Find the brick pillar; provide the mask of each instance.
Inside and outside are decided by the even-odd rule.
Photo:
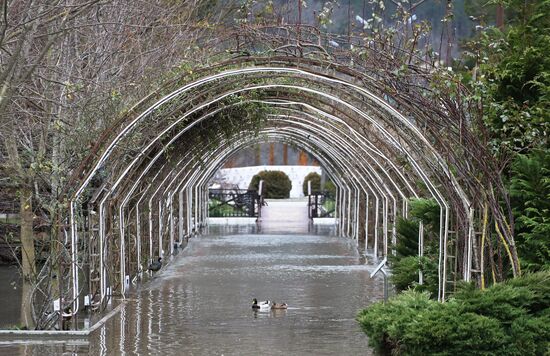
[[[259,166],[261,163],[261,145],[256,145],[255,154],[255,166]]]
[[[269,148],[269,165],[275,165],[275,159],[274,154],[275,150],[274,143],[270,143]]]
[[[308,164],[308,157],[307,153],[301,150],[299,153],[298,164],[299,165],[303,166],[307,166]]]

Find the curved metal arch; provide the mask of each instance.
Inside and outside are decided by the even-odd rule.
[[[361,172],[367,175],[368,179],[367,181],[362,174],[358,180],[359,181],[363,180],[371,192],[375,194],[376,190],[382,196],[384,197],[384,203],[387,204],[387,197],[389,196],[394,203],[394,214],[396,214],[396,199],[390,188],[386,184],[367,161],[364,162],[361,160],[355,163],[360,165],[362,169]],[[336,141],[340,145],[349,149],[352,153],[359,154],[361,152],[356,151],[354,147],[349,145],[347,141],[337,136],[331,138]],[[395,229],[392,234],[392,239],[395,244]],[[310,127],[307,128],[314,133],[319,133],[318,131],[314,130]],[[387,254],[387,243],[385,243],[385,249],[384,253]],[[290,124],[289,120],[280,119],[288,124]],[[395,186],[398,191],[400,191],[399,187]],[[363,192],[367,192],[363,187]],[[327,147],[325,148],[328,150],[331,148]],[[375,249],[375,258],[377,253]],[[328,143],[324,143],[324,145],[328,145]],[[388,239],[386,235],[384,239]],[[292,130],[296,130],[294,127]],[[368,180],[371,180],[370,184]],[[358,178],[354,176],[354,178]]]
[[[203,174],[203,182],[209,179],[208,175],[210,174],[210,176],[213,174],[216,169],[216,166],[212,166],[210,170],[210,173],[206,173],[209,171],[205,171]],[[356,185],[354,184],[353,180],[346,184],[340,183],[339,182],[339,186],[341,190],[348,190],[348,188],[349,184]],[[334,178],[338,181],[341,176],[337,174],[332,177]],[[303,144],[303,142],[297,143],[299,142],[295,142],[298,146],[303,145],[304,147],[308,147]],[[323,159],[320,158],[320,156],[315,157],[321,161],[319,162],[323,162]],[[220,159],[218,164],[222,164],[223,160],[224,159]],[[277,140],[281,139],[280,138],[280,133],[279,136]]]
[[[398,191],[404,200],[406,197],[400,189],[391,178],[391,177],[387,171],[377,162],[376,162],[378,166],[382,169],[385,174],[390,180],[394,186]],[[149,167],[148,165],[145,170],[143,170],[139,178],[137,179],[132,188],[131,191],[133,191],[138,184],[141,179],[147,172],[151,165],[150,163]],[[344,133],[340,130],[336,128],[337,130],[342,133],[345,137],[350,137]],[[368,166],[369,164],[370,170],[374,170],[374,168],[367,162]],[[369,157],[372,157],[368,151],[365,151]],[[382,182],[381,178],[377,175],[380,182]],[[364,148],[359,145],[360,148],[364,150]],[[413,192],[414,195],[417,196],[416,192]],[[296,120],[298,120],[298,117],[295,117]],[[311,117],[311,115],[307,114],[305,115],[307,115]],[[353,130],[354,129],[350,128],[349,129],[353,131]],[[335,128],[332,124],[331,127]],[[336,138],[337,136],[338,135],[333,136]],[[400,177],[404,178],[402,175]],[[348,143],[344,141],[346,144]]]
[[[437,154],[426,138],[410,122],[384,101],[368,91],[356,85],[336,79],[324,77],[301,70],[295,69],[270,68],[248,68],[232,71],[224,72],[224,75],[215,75],[199,80],[183,87],[160,100],[154,105],[135,119],[118,135],[116,140],[112,143],[108,147],[94,168],[90,173],[75,195],[78,196],[84,187],[89,181],[100,165],[103,164],[107,156],[112,150],[115,143],[129,131],[129,130],[136,122],[166,101],[188,89],[209,81],[222,78],[226,75],[236,75],[240,73],[263,71],[298,73],[302,75],[309,76],[346,86],[352,87],[357,91],[361,92],[387,110],[402,123],[414,132],[430,149],[436,160],[449,175],[449,179],[456,185],[455,188],[459,188],[459,194],[463,199],[466,206],[469,206],[469,202],[466,198],[464,193],[456,181],[443,160]],[[340,102],[350,109],[369,121],[373,124],[378,127],[379,131],[384,132],[386,137],[396,145],[396,147],[400,147],[399,143],[392,139],[391,135],[380,127],[375,120],[370,119],[365,113],[346,103]],[[173,124],[161,134],[166,133],[172,127],[179,123],[180,119]],[[289,88],[308,90],[305,88],[287,86]],[[322,93],[309,89],[314,94],[322,95]],[[257,89],[266,88],[271,86],[257,86]],[[200,105],[199,109],[204,108],[206,105]],[[337,98],[326,95],[333,100]],[[239,93],[235,91],[228,95]],[[409,160],[414,161],[412,157],[409,156]],[[143,154],[143,149],[142,152],[138,157]],[[146,149],[150,147],[151,143]]]
[[[345,160],[344,156],[339,154],[342,160]],[[294,129],[290,131],[292,132],[290,133],[295,134],[295,130]],[[349,164],[343,164],[344,168],[345,167],[349,166]],[[351,174],[355,176],[355,172],[354,174],[353,171],[350,171]],[[346,188],[347,188],[347,186],[343,187]],[[274,131],[272,132],[276,132],[278,131]],[[329,147],[331,146],[329,145],[328,145]],[[358,189],[357,186],[356,189]],[[304,136],[305,138],[305,133]],[[309,134],[308,135],[309,137]],[[356,178],[357,180],[357,177]]]
[[[354,171],[350,170],[349,174],[355,178],[351,182],[359,182],[363,181],[367,188],[374,194],[377,199],[381,196],[385,198],[381,200],[386,201],[387,197],[386,193],[376,185],[373,185],[361,175],[356,175]],[[325,142],[313,141],[314,146],[321,145],[337,159],[342,166],[346,167],[350,165],[346,160],[347,156],[339,153],[338,151],[334,150],[334,147]],[[293,137],[298,141],[309,133],[292,127],[289,127],[284,130],[285,134]],[[378,233],[375,229],[375,245],[374,249],[376,258],[378,247],[377,249]],[[387,230],[384,230],[384,237],[385,245],[387,245]],[[383,221],[387,221],[387,215],[383,215]],[[364,192],[367,192],[362,183],[361,187]],[[279,127],[279,131],[273,131],[273,135],[281,131]],[[303,141],[304,147],[308,147],[306,143],[307,141]],[[353,184],[354,188],[358,189],[357,185]],[[298,137],[298,133],[304,133]],[[387,224],[384,225],[387,229]],[[346,185],[345,189],[348,189]]]
[[[398,187],[391,177],[388,171],[381,166],[378,160],[373,157],[371,153],[372,152],[378,156],[384,161],[389,163],[394,171],[405,184],[408,190],[416,197],[419,197],[415,190],[410,184],[409,182],[397,168],[392,160],[374,146],[368,139],[361,135],[344,121],[340,120],[336,117],[325,111],[321,110],[306,103],[291,101],[281,101],[280,103],[274,102],[275,104],[292,105],[297,105],[302,106],[323,116],[336,122],[343,123],[345,127],[349,130],[353,137],[348,136],[345,132],[329,121],[322,121],[329,126],[335,131],[340,132],[344,136],[350,139],[364,143],[364,145],[357,145],[370,159],[377,164],[394,186]],[[287,110],[307,116],[314,119],[318,117],[311,114],[287,108]],[[404,199],[406,198],[404,194],[400,194]]]
[[[216,153],[216,155],[217,155],[217,154]]]
[[[100,165],[103,164],[105,159],[113,149],[113,145],[110,145],[108,149],[104,153],[96,166],[92,172],[88,176],[83,185],[79,189],[75,195],[76,197],[81,193],[83,188],[89,181],[93,173],[95,173]],[[74,224],[75,219],[74,218],[74,198],[71,202],[70,212],[72,225],[72,231],[76,233],[76,227]],[[367,118],[366,114],[360,114],[363,112],[352,106],[348,106],[348,108],[354,111],[361,116]],[[130,127],[126,127],[117,137],[121,137],[125,135],[124,131],[125,132],[129,131]],[[331,79],[336,82],[340,82],[340,84],[349,85],[351,84],[339,80]],[[269,86],[260,86],[256,87],[257,89],[261,88],[274,87],[278,87],[276,86],[273,85]],[[307,90],[304,88],[290,86],[286,86],[287,88],[293,88],[303,90]],[[323,95],[323,93],[314,91],[315,90],[307,89],[310,91],[318,95]],[[391,108],[390,106],[385,103],[381,100],[380,103],[384,105],[381,106],[387,106],[386,109]],[[76,239],[74,239],[72,234],[72,242],[73,246],[76,245]],[[324,94],[332,100],[336,99],[336,97]],[[141,155],[143,155],[144,150],[143,149],[136,159],[139,159]],[[146,147],[145,151],[150,148],[153,142],[152,142]],[[210,104],[204,104],[199,108],[203,108]],[[340,104],[348,104],[342,101],[341,100]],[[281,71],[281,69],[277,67],[276,71]],[[117,185],[120,181],[118,179],[115,185]],[[377,125],[374,119],[373,124]],[[389,138],[393,137],[390,134],[388,137]],[[394,141],[394,143],[397,143],[397,147],[399,147],[398,143]],[[413,160],[410,156],[409,158],[414,162],[414,158]],[[300,71],[302,74],[307,72]],[[234,94],[236,92],[232,92],[232,93],[227,95]],[[326,80],[328,78],[320,77]],[[285,86],[277,85],[280,87],[285,87]],[[354,89],[362,89],[357,87]],[[141,114],[146,116],[146,113]],[[73,252],[73,259],[74,257],[74,249]],[[167,132],[168,131],[164,131],[163,134]],[[369,93],[366,90],[365,93]],[[405,150],[402,147],[401,150]],[[422,135],[420,136],[425,139]],[[307,73],[310,75],[312,73]],[[158,136],[157,137],[161,136],[162,134]],[[246,88],[249,89],[251,88]]]
[[[404,196],[404,195],[400,190],[398,186],[392,181],[392,182],[396,188],[397,188],[400,193],[403,198]],[[392,195],[392,199],[394,202],[394,210],[396,210],[395,198]],[[382,168],[386,174],[390,179],[391,181],[391,178],[386,171]],[[352,132],[353,130],[354,129],[348,126],[348,127]],[[360,138],[360,136],[357,136],[357,138]],[[300,104],[304,104],[304,105],[306,104],[302,103]],[[371,169],[372,171],[372,167],[371,165]],[[261,100],[260,102],[262,102]],[[404,199],[406,199],[405,197]]]
[[[395,207],[395,203],[394,206]],[[395,210],[395,208],[393,209]],[[372,168],[371,167],[371,169],[372,169]],[[357,189],[357,188],[356,187],[356,189]],[[388,191],[389,191],[389,190],[388,189]],[[391,193],[390,192],[390,194],[391,194]]]
[[[151,147],[153,143],[183,119],[199,109],[201,109],[230,95],[250,90],[266,88],[276,88],[280,87],[285,88],[291,88],[308,91],[328,98],[346,106],[352,109],[373,123],[377,122],[361,111],[337,98],[337,97],[330,95],[308,88],[301,88],[296,86],[284,85],[260,85],[237,90],[224,94],[216,98],[205,104],[203,104],[187,113],[173,123],[153,140],[146,148],[142,150],[132,162],[124,171],[115,182],[109,191],[115,190],[132,166],[136,164],[140,157],[144,156],[145,152]],[[170,139],[169,144],[173,143],[179,136],[191,128],[205,118],[204,117],[191,123],[184,129]],[[399,147],[401,147],[401,151],[404,152],[413,166],[417,166],[414,160],[399,143],[394,140],[394,143]],[[387,137],[391,136],[386,130],[378,125],[378,127]],[[441,203],[448,207],[441,196]],[[162,151],[156,155],[155,160],[162,154]],[[418,173],[422,174],[422,170],[417,170]]]
[[[317,95],[324,96],[341,104],[347,107],[372,123],[383,133],[385,137],[392,138],[392,136],[374,120],[360,110],[334,96],[311,89],[289,85],[280,85],[264,85],[251,87],[234,91],[227,93],[208,103],[203,104],[187,113],[178,120],[172,124],[159,135],[144,149],[137,156],[116,181],[111,189],[112,190],[116,189],[116,188],[130,168],[133,165],[139,160],[152,145],[157,140],[183,119],[192,113],[228,96],[245,91],[257,89],[274,88],[282,87],[283,88],[292,88],[298,90],[302,90],[313,93]],[[394,140],[392,140],[395,146],[399,148],[408,158],[410,163],[416,166],[416,162],[398,142]],[[445,206],[445,213],[448,213],[448,206],[440,194],[436,193],[440,199],[437,199],[439,203]],[[201,120],[197,120],[187,126],[189,129]],[[175,135],[170,141],[171,144],[180,135]],[[445,232],[447,233],[448,229],[446,227]],[[445,223],[448,223],[447,219],[445,219]],[[419,174],[422,171],[418,170]]]
[[[230,147],[229,151],[231,151],[232,148]],[[162,186],[162,184],[159,185]],[[174,180],[173,178],[172,181]],[[156,193],[155,192],[155,194],[156,194]]]
[[[384,172],[390,179],[394,185],[398,190],[398,191],[403,198],[406,199],[400,189],[393,181],[385,169],[382,168]],[[396,210],[396,202],[395,198],[391,193],[390,191],[390,195],[392,196],[392,201],[394,202],[393,207],[394,205],[394,210]],[[353,132],[355,130],[354,129],[348,126],[348,129]],[[320,110],[318,110],[318,112],[322,112],[329,116],[332,116]],[[356,138],[360,138],[360,136],[358,136],[355,132]],[[371,165],[370,170],[371,170],[375,171]],[[366,152],[369,156],[370,156],[370,153]],[[430,181],[425,183],[430,184]],[[300,104],[306,105],[308,105],[304,103]],[[359,146],[360,148],[364,149],[363,147]],[[388,187],[385,188],[389,191]],[[380,180],[379,176],[377,180]],[[143,175],[145,172],[141,174]],[[340,121],[341,123],[341,120],[337,120]],[[342,132],[341,130],[338,131]]]

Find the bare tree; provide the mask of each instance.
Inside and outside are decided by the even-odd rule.
[[[64,203],[58,200],[69,172],[77,166],[95,144],[100,132],[111,125],[125,108],[139,99],[162,81],[166,72],[185,69],[185,62],[201,60],[201,51],[195,40],[214,22],[220,22],[232,8],[219,3],[210,14],[207,7],[216,3],[208,0],[115,2],[103,0],[5,0],[1,2],[0,43],[0,149],[2,169],[7,176],[7,183],[18,193],[21,221],[21,266],[25,280],[32,284],[23,299],[28,307],[32,298],[42,301],[40,306],[23,319],[28,326],[31,318],[39,321],[51,299],[62,294],[63,282],[42,286],[38,283],[63,275],[63,266],[55,265],[59,258],[49,258],[45,267],[41,271],[36,271],[35,241],[34,226],[38,220],[43,221],[51,233],[45,242],[49,256],[66,253],[59,229],[63,224],[58,214]]]

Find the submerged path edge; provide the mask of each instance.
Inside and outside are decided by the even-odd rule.
[[[96,323],[89,328],[84,330],[0,330],[0,337],[11,336],[37,336],[35,337],[44,336],[68,336],[70,337],[75,336],[80,337],[85,336],[89,336],[93,332],[106,323],[109,319],[115,315],[121,310],[125,303],[123,300],[121,303],[108,313]]]

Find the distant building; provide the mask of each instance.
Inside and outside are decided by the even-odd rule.
[[[310,154],[304,151],[282,143],[264,143],[238,151],[227,160],[223,168],[245,167],[252,166],[275,165],[310,166],[319,166],[318,161]]]

